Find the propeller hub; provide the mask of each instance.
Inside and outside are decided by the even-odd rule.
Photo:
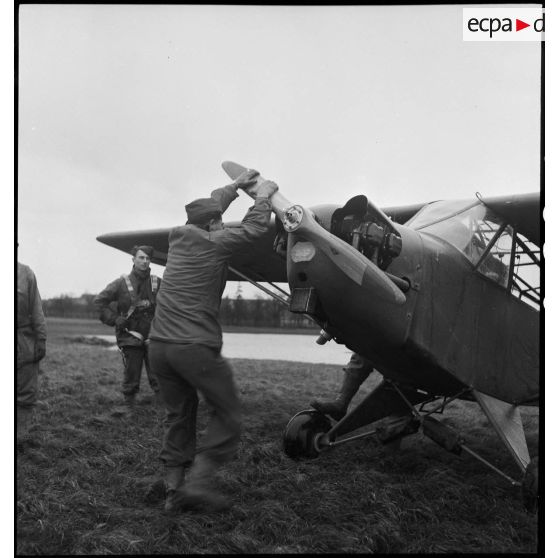
[[[284,215],[282,221],[284,228],[287,232],[293,232],[299,227],[302,222],[304,216],[304,212],[303,208],[299,205],[295,205],[290,207],[285,210]]]

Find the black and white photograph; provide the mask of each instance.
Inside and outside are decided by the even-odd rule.
[[[14,553],[18,555],[239,554],[539,554],[544,548],[544,441],[538,428],[545,359],[541,317],[544,293],[545,10],[542,3],[328,5],[106,4],[15,3],[14,7],[15,257]]]

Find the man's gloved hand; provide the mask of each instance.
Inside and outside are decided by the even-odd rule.
[[[260,183],[258,190],[257,197],[265,197],[270,198],[274,193],[278,191],[278,187],[276,183],[266,180],[261,184]]]
[[[45,357],[46,353],[46,340],[42,339],[40,339],[36,341],[34,349],[34,361],[37,362],[41,360]]]
[[[126,328],[128,320],[124,317],[122,316],[118,316],[115,321],[115,327],[117,332],[119,333],[123,331]]]
[[[257,170],[247,169],[234,181],[233,185],[237,188],[245,189],[255,184],[256,184],[259,173]]]

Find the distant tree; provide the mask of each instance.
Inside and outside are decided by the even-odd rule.
[[[229,325],[251,327],[302,328],[316,328],[314,322],[304,315],[291,313],[287,306],[275,299],[260,295],[253,299],[243,299],[242,290],[240,282],[234,297],[223,296],[220,309],[220,320],[223,325]],[[47,317],[80,318],[98,319],[98,312],[93,303],[96,294],[85,293],[78,298],[66,294],[43,300],[43,309]]]
[[[71,317],[72,311],[76,307],[73,298],[68,295],[61,295],[61,296],[46,300],[43,303],[43,308],[47,316],[64,317]]]

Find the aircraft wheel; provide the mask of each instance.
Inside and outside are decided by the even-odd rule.
[[[539,497],[538,492],[538,457],[534,457],[528,465],[522,482],[521,489],[523,503],[526,509],[533,512],[537,510]]]
[[[283,439],[283,447],[287,456],[293,459],[315,458],[320,454],[319,440],[320,436],[331,429],[331,423],[327,417],[315,410],[303,410],[292,417],[285,429]]]

